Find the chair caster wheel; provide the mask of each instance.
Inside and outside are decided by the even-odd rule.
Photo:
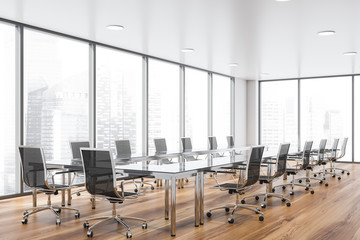
[[[306,191],[309,190],[309,187],[306,186],[305,189]]]
[[[287,200],[284,198],[282,198],[281,201],[284,202]]]
[[[324,182],[321,180],[318,182],[321,184]]]
[[[187,179],[185,179],[185,182],[188,183],[190,181]]]
[[[347,172],[347,175],[350,175],[350,172]]]
[[[229,194],[233,194],[233,190],[229,190],[228,192]]]
[[[338,177],[338,180],[341,180],[341,177]]]
[[[297,182],[302,183],[302,180],[301,179]]]
[[[272,192],[275,192],[275,188],[274,189],[273,187]]]
[[[136,189],[135,187],[134,192],[137,193],[138,191],[137,187]]]
[[[153,186],[151,186],[151,190],[154,190],[156,188]]]
[[[314,194],[314,190],[310,190],[312,191],[309,193]]]
[[[77,192],[76,195],[79,196],[81,195],[80,192]]]
[[[266,208],[266,204],[261,204],[261,208]]]
[[[307,187],[311,187],[311,184],[308,184]]]
[[[234,222],[234,218],[228,218],[228,223],[233,224]]]
[[[290,207],[291,205],[290,201],[289,203],[288,201],[286,204],[287,207]]]
[[[212,213],[211,212],[207,212],[206,216],[207,214],[207,217],[211,217],[212,215]]]
[[[325,177],[321,179],[324,181],[327,179]]]
[[[126,237],[127,239],[132,238],[132,233],[129,231],[126,232]]]
[[[59,209],[55,210],[56,213],[60,214],[61,213],[61,209]]]
[[[56,219],[56,225],[60,225],[61,224],[61,220],[60,219]]]
[[[255,200],[259,200],[259,196],[255,196]]]
[[[84,222],[83,225],[84,228],[89,228],[89,226],[90,226],[88,222]]]
[[[343,174],[344,174],[344,171],[340,172]]]
[[[328,187],[328,183],[325,183],[325,186]]]
[[[75,215],[75,219],[81,218],[80,217],[80,212],[76,212]]]
[[[87,236],[91,238],[93,237],[93,231],[91,230],[87,232]]]
[[[155,179],[153,183],[156,184],[157,182]]]
[[[148,226],[146,222],[142,224],[142,229],[147,229]]]
[[[27,210],[26,212],[25,210],[23,214],[24,215],[28,214]]]
[[[230,208],[225,208],[225,211],[228,212],[230,211]]]
[[[293,195],[294,195],[294,192],[292,191],[288,194]]]
[[[315,177],[317,177],[317,174],[312,175]]]
[[[263,221],[264,220],[264,216],[262,215],[259,216],[259,221]]]
[[[243,198],[241,201],[242,204],[245,204],[245,200]]]
[[[282,189],[285,190],[286,188],[286,186],[282,186]]]
[[[326,168],[325,171],[326,172],[327,172]]]
[[[22,224],[27,224],[28,220],[27,218],[23,219],[22,220]]]
[[[335,175],[332,175],[333,178],[335,178]]]

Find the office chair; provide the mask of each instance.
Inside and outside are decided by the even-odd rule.
[[[89,148],[90,146],[90,142],[88,141],[74,141],[70,142],[70,147],[72,155],[72,161],[81,163],[81,155],[80,148]],[[80,196],[82,191],[83,192],[87,190],[84,188],[82,188],[77,191],[76,191],[71,194],[75,194],[78,196]],[[82,171],[77,171],[79,172],[75,172],[75,177],[82,177],[84,176]],[[91,201],[93,201],[92,199]]]
[[[341,175],[337,174],[336,171],[336,170],[340,170],[342,174],[346,172],[348,176],[349,174],[350,176],[350,171],[345,169],[335,167],[336,161],[344,157],[346,152],[346,147],[348,139],[349,138],[344,138],[344,140],[343,140],[339,156],[337,156],[337,146],[335,147],[333,146],[332,152],[329,157],[330,167],[330,168],[325,169],[325,173],[327,174],[331,174],[333,178],[334,177],[338,176],[338,179],[341,180]]]
[[[326,147],[327,139],[322,139],[319,144],[319,148],[314,151],[313,150],[310,157],[314,160],[311,162],[309,162],[309,164],[306,168],[306,176],[304,177],[296,178],[295,181],[297,180],[300,184],[304,179],[308,185],[309,186],[311,186],[311,180],[318,180],[321,185],[325,180],[325,186],[328,186],[328,182],[325,177],[321,178],[314,174],[314,177],[309,176],[311,175],[310,171],[313,171],[316,166],[323,166],[324,170],[327,162],[325,157],[326,151]]]
[[[235,146],[233,136],[227,136],[226,139],[227,137],[228,148],[234,148]],[[239,152],[237,152],[234,150],[235,155],[241,155],[241,151]]]
[[[283,201],[281,202],[286,202],[286,206],[291,206],[291,204],[290,199],[281,194],[277,194],[273,192],[272,184],[274,179],[280,177],[285,173],[286,169],[286,165],[288,152],[290,147],[290,143],[282,144],[281,144],[278,151],[277,157],[275,162],[271,160],[265,162],[266,165],[268,170],[266,175],[260,175],[260,176],[259,180],[260,184],[266,183],[266,192],[262,193],[258,193],[251,195],[245,196],[241,201],[242,204],[245,204],[245,199],[252,197],[255,197],[255,200],[259,200],[259,196],[264,196],[264,201],[266,201],[268,197],[275,197],[279,198]],[[275,165],[275,171],[273,175],[271,175],[271,171],[272,169],[271,165]],[[261,207],[264,208],[266,207],[266,204],[262,204]]]
[[[137,197],[136,193],[125,192],[123,181],[120,186],[120,191],[117,187],[117,179],[115,169],[115,164],[111,155],[110,150],[103,150],[86,148],[82,148],[81,151],[86,183],[86,189],[90,194],[98,197],[102,196],[113,205],[111,216],[95,217],[86,219],[83,226],[88,229],[87,234],[88,237],[93,237],[93,228],[108,221],[115,220],[126,228],[127,228],[126,237],[131,239],[132,235],[131,230],[125,221],[127,219],[139,221],[143,222],[142,226],[143,230],[147,228],[147,224],[146,220],[140,218],[121,216],[116,214],[116,204],[119,203],[119,204],[123,203],[125,199],[135,198]],[[101,220],[91,225],[88,222],[92,220]],[[123,178],[127,180],[129,178]]]
[[[208,137],[209,145],[209,149],[212,150],[216,150],[218,147],[217,140],[215,136],[210,136]],[[222,154],[216,153],[212,153],[211,156],[217,158],[215,157],[220,157],[224,155]]]
[[[182,149],[182,150],[184,153],[189,152],[193,151],[192,150],[192,145],[191,138],[187,137],[181,137]],[[183,157],[188,161],[193,161],[197,160],[197,156],[195,157],[192,155],[187,156]]]
[[[158,155],[165,154],[167,153],[167,149],[166,140],[165,138],[156,138],[154,139],[155,151],[156,151],[155,154]],[[162,164],[167,164],[171,163],[171,160],[167,159],[163,159],[159,162]]]
[[[238,208],[244,208],[253,211],[258,214],[262,214],[259,217],[260,222],[264,220],[263,212],[262,212],[254,205],[244,204],[240,203],[239,196],[245,192],[249,187],[255,184],[259,180],[260,174],[260,169],[264,146],[256,146],[256,147],[252,147],[249,159],[246,164],[241,164],[240,167],[233,168],[233,172],[225,171],[218,171],[218,173],[230,173],[238,175],[238,179],[237,183],[229,183],[219,184],[211,188],[216,188],[222,191],[227,191],[232,190],[236,195],[236,201],[234,204],[230,203],[217,207],[209,209],[207,213],[208,218],[212,216],[212,211],[224,208],[227,213],[233,207],[232,213],[228,219],[228,223],[234,223],[233,215]],[[242,181],[242,171],[245,171],[245,176],[244,181]],[[237,169],[240,172],[236,172]]]
[[[80,218],[80,214],[79,210],[74,208],[64,207],[56,205],[52,205],[51,200],[51,194],[57,195],[59,190],[63,190],[71,188],[71,184],[69,185],[65,185],[55,184],[54,177],[58,174],[65,174],[69,173],[68,171],[64,172],[63,171],[57,172],[50,172],[50,169],[47,169],[43,151],[40,147],[19,146],[19,150],[21,161],[22,173],[22,177],[23,181],[28,187],[33,189],[34,192],[39,190],[45,193],[48,197],[47,206],[39,207],[35,207],[25,210],[23,216],[22,223],[27,224],[29,216],[35,213],[46,210],[50,210],[55,214],[56,218],[56,225],[61,225],[61,220],[59,215],[61,212],[61,210],[70,210],[75,211],[75,219]],[[51,177],[52,182],[49,181],[49,177]]]
[[[295,186],[299,186],[304,187],[306,191],[310,189],[311,189],[310,193],[314,195],[314,190],[309,186],[304,184],[298,183],[295,182],[295,175],[301,170],[306,170],[309,164],[312,145],[314,143],[311,141],[307,141],[306,143],[305,141],[304,149],[301,156],[288,155],[288,157],[287,161],[295,161],[295,166],[287,167],[286,170],[286,174],[288,175],[292,175],[293,177],[291,182],[289,183],[284,183],[280,185],[274,187],[273,186],[274,192],[277,187],[282,187],[284,191],[289,184],[292,188],[292,191],[290,191],[290,195],[294,195],[294,191],[293,190]]]
[[[131,156],[131,152],[130,141],[128,140],[115,140],[116,151],[117,153],[116,159],[118,160],[117,163],[118,164],[128,164],[128,160],[130,160]],[[140,188],[144,186],[142,185],[149,185],[151,188],[151,190],[154,190],[154,186],[150,183],[142,181],[144,177],[150,177],[148,176],[138,176],[136,177],[141,179],[140,181],[134,179],[129,181],[125,181],[125,184],[130,182],[134,183],[135,187],[134,192],[139,192]],[[140,184],[139,185],[139,187],[138,187],[136,183]]]

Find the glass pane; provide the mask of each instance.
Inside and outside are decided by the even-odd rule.
[[[360,141],[360,95],[360,76],[355,76],[354,87],[354,133],[354,146],[358,145],[358,144]],[[354,150],[354,161],[356,162],[360,162],[360,150],[356,148]]]
[[[290,152],[294,152],[298,151],[298,80],[293,81],[285,81],[261,82],[261,114],[260,112],[261,120],[261,143],[267,146],[270,151],[277,151],[280,144],[288,142],[291,143],[290,148]]]
[[[343,137],[348,137],[349,139],[346,150],[346,154],[342,161],[352,161],[352,149],[351,145],[352,139],[352,84],[351,77],[338,77],[334,78],[325,78],[302,80],[301,83],[301,141],[303,145],[306,140],[314,140],[313,148],[318,148],[321,139],[326,138],[327,140],[327,147],[330,148],[334,138],[340,138],[340,145],[341,147]]]
[[[152,59],[149,59],[149,63],[148,106],[149,153],[155,153],[155,149],[153,139],[156,138],[165,138],[166,140],[168,151],[178,151],[180,147],[179,142],[179,99],[179,66],[177,65]]]
[[[126,139],[130,140],[132,155],[142,155],[142,57],[102,47],[97,47],[97,56],[96,100],[96,128],[97,132],[96,136],[97,147],[102,148],[115,148],[114,140],[121,140]]]
[[[213,136],[217,137],[218,148],[227,147],[227,141],[226,136],[229,136],[231,133],[230,125],[231,121],[231,79],[227,77],[220,76],[220,75],[213,74]]]
[[[27,29],[24,29],[24,77],[25,81],[24,100],[25,124],[25,144],[40,146],[44,149],[45,157],[47,161],[60,161],[65,162],[71,160],[71,155],[69,143],[71,141],[89,140],[89,102],[88,98],[89,88],[89,46],[88,44],[57,36],[43,33]]]
[[[191,138],[193,149],[206,149],[208,145],[208,139],[207,141],[208,132],[208,90],[208,74],[209,73],[189,68],[185,68],[185,136]]]
[[[18,180],[19,178],[17,174],[19,165],[17,164],[15,160],[18,153],[17,149],[15,148],[16,144],[15,135],[16,137],[15,114],[16,106],[15,102],[16,98],[15,89],[15,27],[7,24],[0,24],[0,75],[1,83],[0,106],[1,113],[3,113],[0,119],[0,135],[2,136],[0,139],[0,195],[5,195],[18,193],[20,185]]]

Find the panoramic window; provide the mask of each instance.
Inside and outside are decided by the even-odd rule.
[[[191,138],[193,149],[206,149],[208,145],[207,139],[208,133],[208,73],[203,71],[196,70],[191,68],[186,68],[185,71],[185,136]]]
[[[178,151],[180,147],[179,112],[179,66],[165,62],[152,59],[149,59],[149,63],[148,102],[148,118],[149,154],[154,153],[155,150],[153,138],[165,138],[166,140],[168,151]]]
[[[89,44],[62,37],[28,29],[24,29],[24,85],[25,145],[40,146],[44,149],[45,157],[47,161],[60,161],[65,162],[71,160],[71,154],[69,146],[69,141],[89,140]]]
[[[291,151],[298,151],[298,80],[293,80],[291,81],[277,81],[261,82],[260,90],[261,96],[260,116],[261,118],[260,130],[261,136],[261,143],[267,146],[270,151],[277,151],[280,144],[288,142],[291,143],[290,147]]]
[[[97,47],[96,82],[96,137],[97,147],[102,148],[114,148],[114,140],[130,140],[132,154],[137,155],[142,155],[142,57],[138,55],[134,55],[104,47]]]

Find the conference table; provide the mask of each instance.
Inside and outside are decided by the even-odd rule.
[[[248,147],[241,147],[239,148],[231,148],[211,150],[197,150],[189,152],[185,152],[161,154],[150,156],[133,157],[129,159],[114,158],[116,172],[128,176],[137,176],[141,175],[152,176],[158,179],[165,179],[165,219],[168,220],[170,216],[171,232],[171,236],[176,236],[176,181],[180,179],[191,177],[195,177],[194,203],[195,228],[204,224],[204,173],[218,170],[224,167],[235,167],[240,164],[245,163],[249,157],[247,152],[252,148]],[[49,167],[57,167],[65,169],[78,171],[82,170],[82,165],[77,161],[71,161],[71,163],[59,163],[53,162],[46,165]],[[206,159],[186,161],[186,156],[193,156],[195,155],[207,155]],[[178,158],[177,162],[173,160],[170,164],[157,164],[156,161],[170,158]],[[263,159],[267,159],[277,154],[268,152],[264,152]],[[213,157],[214,153],[224,153],[229,152],[229,156]],[[71,192],[68,190],[68,201],[71,200]],[[244,154],[235,154],[235,151],[244,151]],[[63,200],[66,198],[63,195]],[[155,159],[155,165],[153,162]],[[171,210],[170,208],[171,201]]]

